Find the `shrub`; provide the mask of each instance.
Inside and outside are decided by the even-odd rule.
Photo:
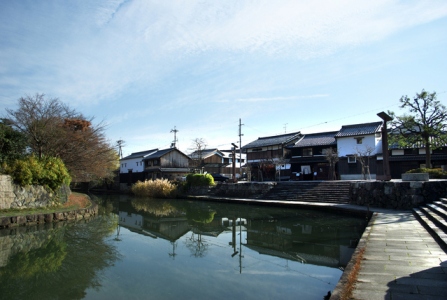
[[[447,177],[447,172],[441,170],[443,169],[439,168],[432,168],[434,169],[426,168],[416,168],[418,169],[413,169],[406,172],[407,173],[428,173],[430,179],[446,179]]]
[[[41,185],[53,191],[55,191],[63,184],[69,185],[71,179],[67,169],[61,159],[53,157],[44,157],[40,160],[34,156],[29,156],[23,159],[14,161],[11,165],[5,167],[6,174],[10,174],[14,182],[22,186],[33,185]]]
[[[176,196],[177,186],[166,179],[158,179],[154,180],[147,180],[143,182],[139,181],[133,185],[131,189],[132,193],[137,196],[141,196],[153,198],[172,198]]]
[[[198,186],[207,186],[214,185],[214,178],[209,174],[188,174],[186,177],[187,186],[189,187]]]

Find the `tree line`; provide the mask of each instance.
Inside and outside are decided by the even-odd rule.
[[[106,138],[105,133],[106,126],[101,122],[95,125],[92,118],[87,118],[57,98],[46,98],[44,94],[37,94],[33,96],[20,97],[17,109],[6,109],[6,115],[0,120],[0,156],[1,172],[16,161],[31,156],[41,159],[51,157],[61,159],[70,174],[72,182],[93,182],[113,178],[113,172],[119,167],[119,159],[117,151]]]

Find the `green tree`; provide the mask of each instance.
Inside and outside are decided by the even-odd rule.
[[[21,158],[25,155],[27,143],[26,142],[26,136],[20,132],[12,128],[11,123],[6,119],[0,120],[0,164],[12,161]]]
[[[402,147],[413,147],[424,146],[426,155],[426,167],[431,169],[431,150],[447,143],[447,135],[446,131],[447,123],[447,108],[437,100],[436,92],[430,93],[422,89],[421,93],[417,93],[413,99],[403,95],[400,99],[400,108],[406,109],[410,112],[401,116],[396,116],[393,111],[388,113],[394,119],[391,123],[391,130],[393,134],[390,135],[390,144],[394,143]]]

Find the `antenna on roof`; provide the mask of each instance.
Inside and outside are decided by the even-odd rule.
[[[175,128],[170,131],[171,133],[174,132],[174,139],[172,143],[171,144],[171,148],[176,148],[176,144],[178,140],[177,139],[176,134],[178,131],[176,128],[176,126],[173,127]]]
[[[284,127],[284,133],[286,133],[286,130],[288,123],[285,123],[283,129]]]

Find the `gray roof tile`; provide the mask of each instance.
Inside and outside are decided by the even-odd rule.
[[[377,132],[381,129],[382,124],[382,120],[378,122],[366,123],[360,124],[348,125],[342,126],[342,127],[339,132],[335,135],[336,138],[354,136],[359,136],[364,135],[373,134]]]
[[[280,135],[264,137],[260,137],[256,140],[242,147],[242,149],[255,148],[267,146],[286,144],[294,142],[296,139],[300,138],[301,134],[300,132],[293,132],[295,133],[291,133]]]
[[[138,158],[142,158],[154,152],[158,151],[157,147],[156,149],[148,150],[137,152],[135,152],[121,159],[121,160],[130,159]]]
[[[338,132],[339,131],[334,131],[330,132],[326,132],[310,134],[305,134],[303,138],[297,142],[292,146],[289,148],[313,147],[316,146],[334,146],[336,145],[336,141],[335,136]]]

